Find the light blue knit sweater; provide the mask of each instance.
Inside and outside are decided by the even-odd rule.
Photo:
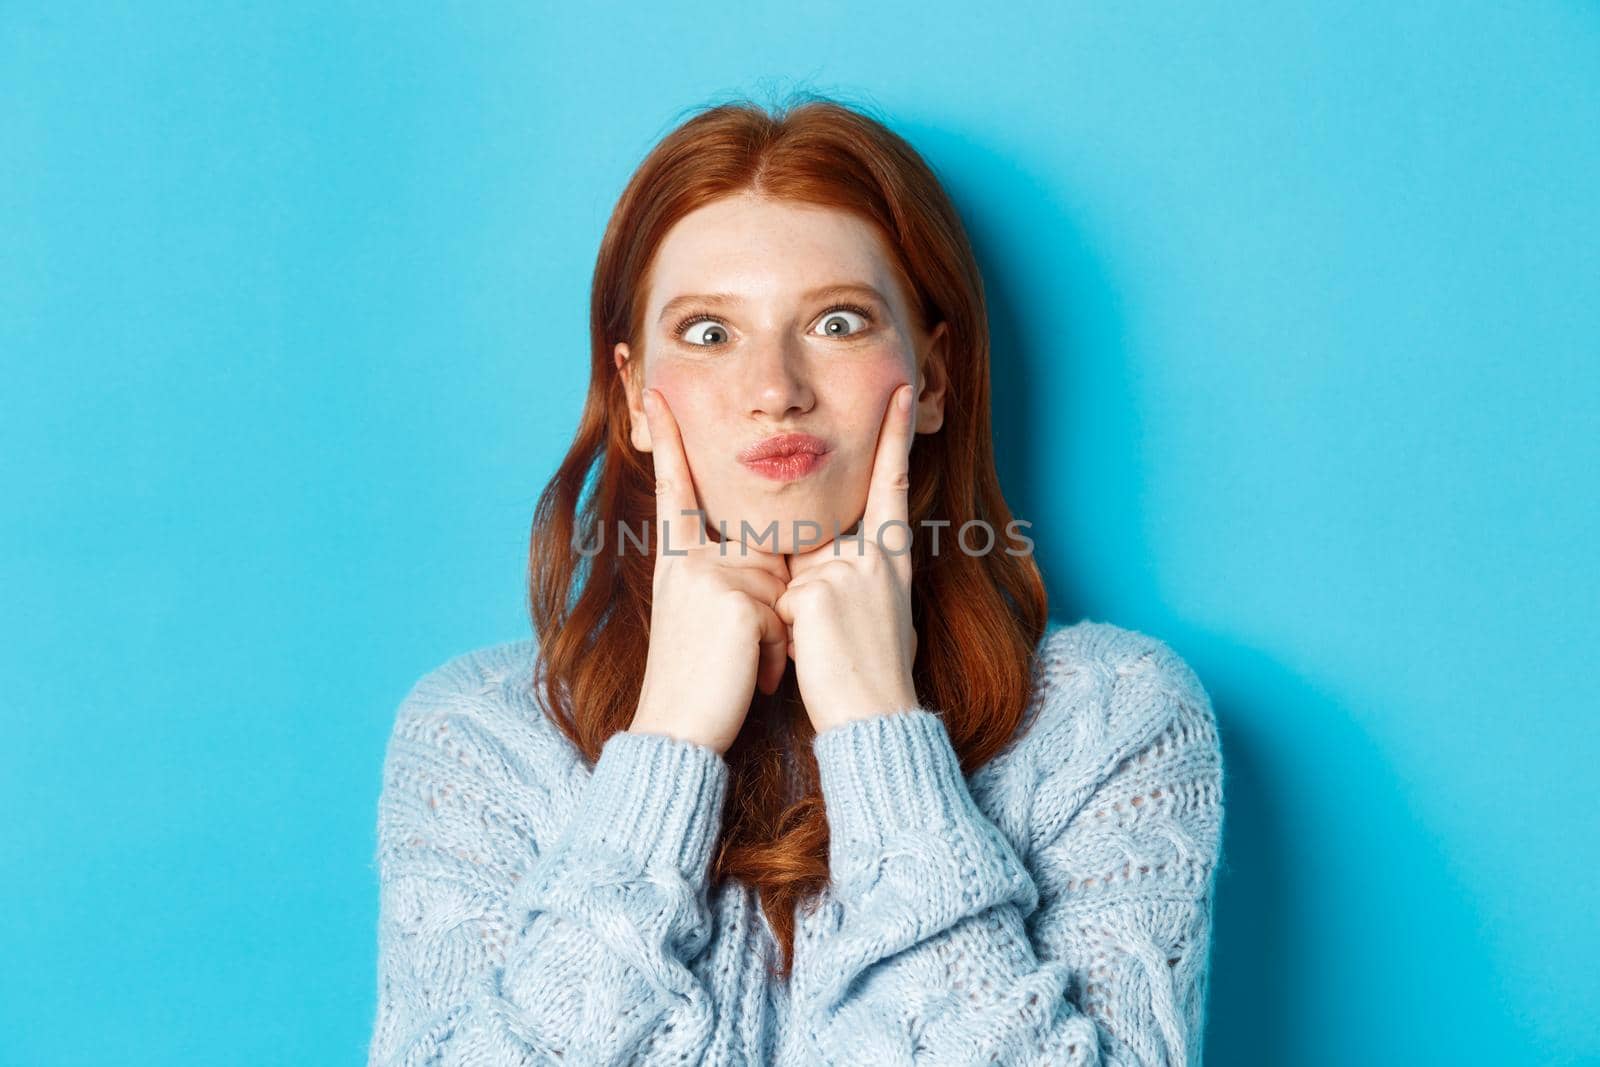
[[[1029,715],[1005,752],[965,779],[938,713],[921,707],[829,729],[814,740],[829,825],[831,884],[815,912],[800,908],[792,976],[780,983],[763,966],[776,944],[752,892],[738,882],[708,889],[708,872],[727,789],[728,766],[715,750],[663,736],[617,733],[591,770],[543,713],[534,693],[534,639],[496,645],[455,657],[419,680],[399,709],[385,762],[378,818],[378,999],[369,1065],[653,1064],[918,1065],[1199,1065],[1206,1000],[1210,923],[1222,822],[1222,769],[1212,705],[1194,672],[1165,642],[1104,622],[1051,626],[1040,645]]]

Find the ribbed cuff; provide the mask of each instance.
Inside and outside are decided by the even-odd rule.
[[[710,747],[668,736],[621,731],[606,739],[569,832],[585,835],[583,840],[635,862],[640,870],[674,867],[691,885],[705,881],[711,851],[719,830],[730,770],[722,756]]]
[[[932,712],[920,707],[848,722],[825,730],[813,739],[830,831],[836,845],[875,848],[905,829],[943,833],[970,823],[974,805],[943,722]]]

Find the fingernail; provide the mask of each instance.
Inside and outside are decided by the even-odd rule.
[[[911,390],[907,387],[901,387],[898,395],[897,404],[900,411],[905,411],[909,409],[911,402]]]

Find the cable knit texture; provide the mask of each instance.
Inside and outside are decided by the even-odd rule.
[[[780,982],[765,972],[777,946],[751,889],[735,881],[711,887],[707,878],[728,792],[728,765],[714,750],[664,736],[617,733],[591,768],[546,718],[537,698],[533,638],[486,647],[451,659],[419,680],[400,705],[384,762],[376,859],[379,893],[377,1008],[368,1065],[658,1064],[1199,1066],[1206,1001],[1210,924],[1222,829],[1222,766],[1212,705],[1196,674],[1164,641],[1104,622],[1053,623],[1039,645],[1028,715],[1006,750],[964,777],[938,709],[918,707],[829,729],[814,740],[830,832],[830,885],[812,908],[800,908],[792,974]]]

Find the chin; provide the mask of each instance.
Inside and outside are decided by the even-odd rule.
[[[751,506],[733,509],[724,514],[708,513],[710,525],[721,536],[722,524],[726,526],[728,540],[737,540],[741,532],[741,520],[749,525],[753,536],[763,539],[750,541],[748,550],[785,555],[811,550],[833,539],[836,525],[840,531],[851,528],[847,515],[831,507],[808,507],[798,502],[793,506],[774,508],[769,503],[765,506]],[[797,549],[796,540],[803,537],[807,543]]]

